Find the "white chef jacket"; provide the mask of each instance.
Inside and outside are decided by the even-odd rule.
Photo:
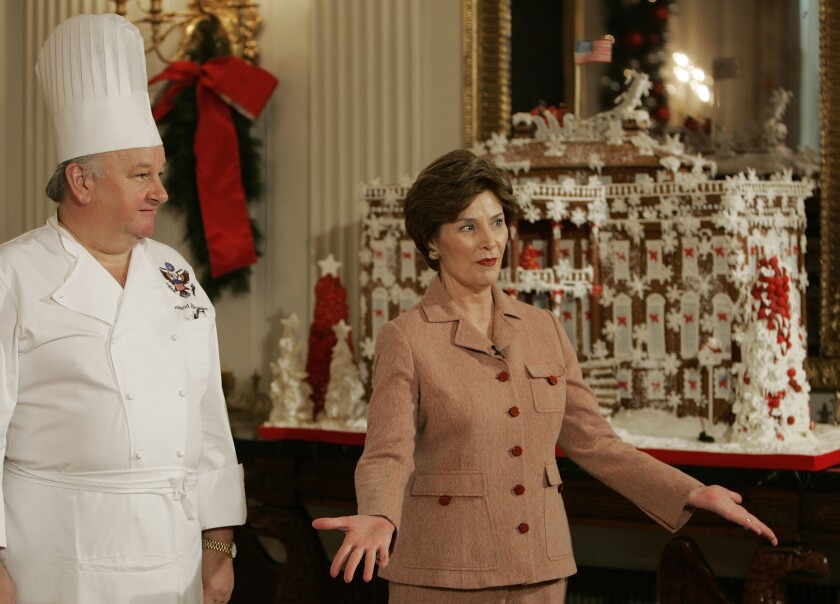
[[[46,225],[0,246],[0,450],[5,456],[2,485],[4,506],[0,511],[0,558],[15,584],[18,603],[201,602],[201,529],[242,524],[246,518],[242,468],[237,462],[222,393],[214,308],[202,288],[181,271],[193,271],[174,249],[149,239],[134,247],[124,289],[52,216]]]

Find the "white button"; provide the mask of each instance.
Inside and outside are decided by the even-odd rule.
[[[179,335],[176,333],[170,336],[172,341],[176,341],[179,340]]]
[[[132,400],[136,397],[135,396],[133,392],[129,392],[125,395],[128,400]]]
[[[179,449],[176,453],[177,457],[183,457],[185,456],[185,452],[183,449]]]
[[[134,457],[136,460],[140,460],[144,458],[145,454],[144,451],[140,450],[135,453]]]
[[[180,389],[178,393],[180,397],[185,397],[186,395],[187,394],[185,389]]]

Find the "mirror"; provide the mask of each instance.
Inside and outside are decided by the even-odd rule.
[[[840,6],[835,6],[831,0],[819,0],[819,71],[793,68],[804,86],[810,76],[819,83],[820,192],[818,209],[808,216],[815,238],[807,253],[820,264],[811,279],[808,311],[818,310],[819,319],[810,330],[810,336],[819,346],[811,349],[808,364],[809,379],[813,390],[840,390],[840,286],[833,285],[833,277],[840,273],[840,241],[833,235],[840,232],[840,149],[834,151],[840,142],[840,75],[827,68],[835,57],[840,59],[840,40],[830,34],[840,25]],[[511,79],[511,43],[512,21],[511,0],[462,0],[464,86],[463,91],[463,140],[466,147],[490,137],[492,133],[509,131],[512,110]],[[563,26],[559,33],[556,28],[551,32],[560,47],[571,50],[570,37],[584,37],[576,32],[586,31],[589,36],[608,32],[595,32],[590,18],[583,15],[584,3],[579,0],[562,0]],[[720,120],[733,124],[743,123],[742,115],[757,115],[767,107],[754,99],[768,99],[772,90],[766,89],[767,79],[756,79],[754,70],[741,64],[739,69],[750,72],[748,79],[761,89],[748,91],[748,96],[738,99],[746,113],[737,114],[723,106],[708,110],[717,111]],[[812,144],[812,140],[801,134],[807,130],[806,113],[794,109],[788,144],[793,148],[803,143]],[[777,10],[784,16],[786,10],[795,16],[805,3],[794,0],[779,0]],[[776,70],[780,77],[777,86],[794,86],[784,73]],[[680,25],[686,33],[692,26],[691,19],[684,19]],[[565,74],[572,65],[571,54],[567,49],[568,63],[564,63]],[[725,101],[725,86],[720,86],[720,103]],[[755,39],[757,51],[768,40]],[[711,16],[715,14],[714,8],[702,2]],[[692,41],[693,48],[702,49],[703,42]],[[810,33],[804,30],[801,35],[806,38]],[[795,102],[809,102],[798,97]],[[721,44],[720,39],[708,44]],[[568,84],[563,85],[568,97]],[[730,39],[738,33],[729,32]],[[772,64],[764,69],[775,69]]]

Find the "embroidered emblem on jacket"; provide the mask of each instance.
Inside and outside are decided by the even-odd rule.
[[[159,267],[159,269],[166,280],[169,288],[174,292],[178,293],[181,297],[186,298],[195,293],[195,288],[194,284],[190,283],[190,273],[184,269],[180,269],[176,270],[174,266],[170,263],[166,262],[164,267]]]

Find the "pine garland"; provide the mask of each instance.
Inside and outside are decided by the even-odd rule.
[[[185,218],[185,230],[184,241],[190,249],[198,279],[211,299],[216,299],[226,288],[235,294],[248,293],[251,267],[245,267],[213,279],[210,270],[209,253],[202,220],[195,174],[196,160],[193,151],[193,142],[197,126],[198,116],[195,87],[182,92],[175,102],[175,107],[159,123],[167,159],[167,167],[163,182],[169,194],[168,207]],[[231,111],[239,148],[243,189],[248,204],[257,201],[265,190],[260,167],[260,143],[251,133],[252,121],[236,111]],[[196,42],[188,53],[189,59],[200,64],[215,57],[230,55],[229,48],[225,37],[218,34],[217,28],[206,22],[197,27]],[[258,257],[261,256],[262,235],[252,218],[251,226]]]

